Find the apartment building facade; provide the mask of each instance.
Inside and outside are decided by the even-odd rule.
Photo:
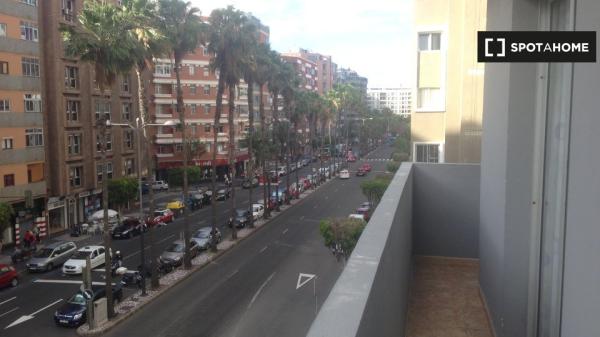
[[[20,218],[42,215],[46,198],[46,187],[44,167],[45,156],[44,151],[44,122],[41,103],[41,94],[40,39],[38,18],[40,17],[37,0],[5,0],[0,7],[0,177],[0,202],[10,203]],[[9,228],[3,236],[5,243],[12,241],[12,232]]]
[[[94,80],[94,69],[90,64],[79,62],[76,57],[65,55],[61,34],[59,30],[60,25],[75,25],[78,12],[83,8],[83,0],[45,0],[39,2],[43,14],[40,18],[40,29],[42,45],[41,62],[44,70],[43,93],[43,107],[45,119],[46,151],[51,155],[46,165],[48,192],[47,212],[50,233],[65,230],[71,225],[85,221],[90,214],[101,208],[102,183],[107,180],[102,175],[103,162],[101,158],[100,135],[96,126],[97,122],[106,116],[114,123],[134,123],[138,111],[137,88],[133,75],[119,76],[112,87],[102,92]],[[138,165],[135,154],[138,143],[131,129],[119,127],[111,127],[107,133],[107,179],[125,176],[135,176]]]
[[[483,104],[483,64],[478,64],[476,57],[476,32],[486,28],[486,0],[467,1],[433,0],[416,0],[415,5],[414,38],[416,49],[417,71],[415,87],[416,94],[411,122],[411,141],[413,161],[422,162],[476,163],[480,161],[481,145],[481,123]]]
[[[384,108],[390,109],[393,113],[404,117],[408,117],[411,115],[412,107],[412,88],[404,88],[367,88],[367,101],[369,108],[376,110],[381,110]]]
[[[298,53],[304,58],[310,60],[316,64],[317,68],[317,89],[319,94],[324,95],[333,88],[334,80],[335,69],[333,61],[331,56],[324,55],[301,48]]]
[[[319,93],[319,89],[318,84],[319,80],[318,71],[318,63],[309,59],[305,53],[299,52],[288,52],[280,54],[282,59],[293,66],[300,81],[299,88],[305,91],[310,91]]]
[[[337,68],[336,73],[335,84],[348,84],[356,88],[361,94],[361,96],[366,102],[367,98],[367,94],[368,78],[361,76],[355,71],[351,69],[347,68]]]

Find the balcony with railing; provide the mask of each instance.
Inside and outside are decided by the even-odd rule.
[[[485,307],[479,293],[479,165],[459,164],[423,164],[403,163],[393,179],[363,233],[343,271],[320,310],[308,333],[309,337],[362,336],[465,336],[492,337]]]

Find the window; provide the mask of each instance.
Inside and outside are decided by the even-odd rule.
[[[418,39],[418,43],[419,51],[425,51],[440,50],[441,40],[441,33],[419,33]]]
[[[197,106],[196,104],[192,104],[190,105],[191,113],[192,114],[196,114],[197,110]]]
[[[205,124],[204,127],[204,132],[206,133],[210,133],[211,131],[211,125],[209,124]]]
[[[65,88],[70,89],[78,89],[78,83],[79,85],[78,76],[78,68],[76,67],[70,66],[66,66],[65,69]]]
[[[10,101],[7,99],[0,99],[0,112],[10,112]]]
[[[30,128],[26,129],[26,146],[29,147],[34,147],[43,146],[43,132],[41,128]]]
[[[15,184],[15,179],[14,174],[7,174],[5,175],[4,176],[4,187],[14,186]]]
[[[125,121],[130,121],[131,119],[131,114],[132,104],[130,103],[122,103],[122,119]]]
[[[0,74],[9,74],[9,66],[8,62],[0,61]]]
[[[175,147],[175,152],[182,152],[183,148],[182,144],[176,144]]]
[[[37,6],[38,1],[36,0],[20,0],[20,2],[31,6]]]
[[[437,163],[439,162],[439,150],[440,144],[416,144],[416,162]]]
[[[125,149],[129,149],[127,150],[133,149],[134,141],[134,135],[133,130],[124,130],[124,145]]]
[[[206,47],[202,47],[203,51],[203,55],[206,56],[210,53],[208,53],[208,48]]]
[[[210,95],[210,85],[204,85],[204,90],[203,88],[204,94],[205,95]]]
[[[195,75],[195,66],[193,65],[189,65],[189,75],[191,76]]]
[[[107,162],[109,163],[106,163],[106,167],[107,175],[108,179],[112,179],[113,175],[113,166],[111,162]],[[97,164],[96,168],[97,174],[97,182],[100,183],[102,182],[102,171],[103,165],[101,164]]]
[[[21,21],[20,23],[21,39],[23,40],[34,41],[38,42],[38,29],[37,25],[34,24],[29,22]]]
[[[22,60],[22,72],[23,76],[32,77],[39,77],[40,75],[40,71],[39,60],[36,58],[29,58],[23,57]]]
[[[74,0],[62,0],[62,14],[65,21],[72,22],[74,21],[75,5]]]
[[[203,66],[203,75],[206,77],[210,76],[209,75],[209,68],[205,66],[204,68]]]
[[[205,151],[208,152],[212,152],[212,143],[210,142],[206,142],[205,145]]]
[[[107,133],[106,136],[106,151],[111,151],[112,149],[112,137],[110,133]],[[99,134],[98,136],[97,134],[96,139],[97,147],[96,145],[97,152],[101,152],[102,150],[101,138]]]
[[[126,159],[124,164],[125,166],[125,175],[133,175],[134,173],[134,160],[132,159]]]
[[[5,37],[7,34],[7,27],[5,23],[0,23],[0,36],[1,36]]]
[[[71,156],[75,155],[79,155],[81,150],[81,134],[69,134],[68,137],[68,154]]]
[[[197,91],[197,88],[195,84],[191,84],[190,87],[190,94],[195,95]]]
[[[74,167],[70,167],[69,170],[69,183],[71,187],[77,187],[81,186],[82,182],[83,167],[81,166],[78,166]]]
[[[79,101],[67,100],[66,103],[66,117],[67,121],[78,121],[79,119],[80,103]]]
[[[218,128],[218,133],[224,133],[224,127],[223,125],[219,125]]]
[[[122,79],[121,86],[121,91],[127,93],[131,92],[130,91],[130,78],[128,75],[124,75]]]
[[[155,75],[169,77],[171,74],[171,65],[166,63],[157,63],[155,66]]]
[[[2,150],[6,150],[14,148],[13,147],[13,138],[12,138],[7,137],[2,139]]]
[[[428,109],[443,110],[443,105],[442,96],[440,88],[418,88],[418,104],[417,109]]]
[[[39,94],[24,94],[24,102],[25,112],[41,112],[41,95]]]
[[[205,114],[209,114],[211,109],[211,105],[209,104],[204,104],[203,109]]]
[[[100,120],[101,118],[105,118],[110,121],[111,108],[110,101],[104,100],[97,100],[95,104],[95,118],[96,120]]]

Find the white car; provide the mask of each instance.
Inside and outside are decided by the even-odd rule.
[[[341,170],[339,175],[340,179],[349,179],[350,177],[349,171],[345,169],[343,170]]]
[[[156,181],[152,184],[152,189],[156,191],[167,191],[169,188],[169,186],[167,182],[160,180]]]
[[[365,219],[363,214],[350,214],[348,217],[348,218],[353,219],[359,219],[364,221]]]
[[[75,253],[63,264],[62,269],[63,274],[76,275],[82,274],[83,269],[86,264],[86,259],[88,256],[90,257],[91,267],[93,269],[102,265],[105,263],[105,250],[104,246],[96,246],[92,245],[81,248]]]
[[[264,213],[264,205],[261,203],[256,203],[252,205],[252,209],[253,219],[256,220],[257,220],[263,217]]]

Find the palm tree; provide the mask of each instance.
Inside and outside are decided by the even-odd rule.
[[[183,57],[197,48],[201,41],[204,30],[204,23],[201,21],[199,9],[192,7],[190,2],[185,2],[181,0],[159,0],[159,6],[158,15],[156,19],[158,28],[162,34],[167,40],[174,59],[174,69],[176,77],[177,103],[177,110],[179,117],[179,125],[182,134],[183,154],[183,181],[184,227],[184,240],[185,244],[184,269],[191,269],[190,238],[188,197],[188,158],[189,156],[183,96],[180,74]]]
[[[66,55],[79,56],[80,61],[93,64],[95,71],[95,80],[104,94],[106,88],[111,88],[114,84],[118,75],[127,73],[135,66],[135,60],[131,56],[135,47],[135,41],[129,32],[133,27],[121,9],[111,4],[96,2],[86,2],[84,7],[78,18],[79,24],[75,26],[65,25],[61,26]],[[102,153],[103,200],[104,228],[103,234],[105,250],[105,288],[107,300],[107,314],[110,319],[114,316],[112,289],[111,258],[110,250],[111,239],[108,221],[108,187],[106,156],[106,129],[109,124],[107,115],[96,124],[99,130]]]
[[[281,92],[283,99],[284,107],[284,111],[286,115],[287,130],[283,150],[285,156],[287,169],[286,182],[286,190],[289,195],[290,189],[290,172],[291,174],[290,165],[290,137],[291,125],[292,109],[295,95],[299,84],[299,80],[293,67],[293,66],[286,62],[283,62],[280,73],[281,83]],[[285,203],[289,204],[291,198],[288,196]]]

